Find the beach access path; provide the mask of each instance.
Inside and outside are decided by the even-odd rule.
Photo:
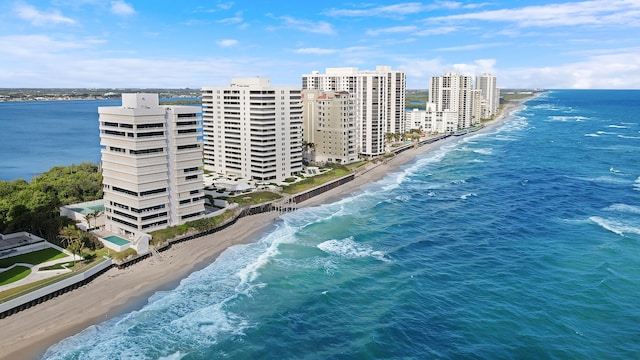
[[[0,320],[0,359],[36,359],[41,357],[48,347],[93,325],[129,311],[141,308],[154,292],[174,289],[182,279],[212,263],[220,253],[230,246],[259,240],[260,235],[272,229],[279,214],[275,211],[241,218],[233,225],[217,233],[173,245],[159,257],[155,256],[123,269],[112,268],[83,287],[22,311]],[[310,207],[336,201],[360,190],[361,186],[380,180],[422,154],[435,150],[446,144],[463,138],[454,136],[403,152],[364,171],[360,171],[354,180],[300,203],[297,207]],[[521,105],[521,101],[507,103],[500,115],[472,135],[490,131],[508,119],[513,111]]]

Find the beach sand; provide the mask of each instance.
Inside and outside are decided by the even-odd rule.
[[[179,282],[190,274],[211,264],[221,252],[232,245],[257,241],[262,234],[272,229],[279,214],[273,212],[241,218],[234,225],[217,233],[174,245],[161,254],[161,258],[153,257],[121,270],[114,267],[82,287],[0,320],[0,359],[39,359],[48,347],[67,337],[75,334],[90,326],[126,312],[141,308],[154,292],[176,288]],[[457,141],[461,137],[450,137],[444,140],[406,151],[383,163],[367,165],[366,169],[361,169],[354,180],[301,203],[297,207],[308,207],[336,201],[360,190],[362,186],[378,180],[413,160],[417,155],[427,153],[453,141]],[[474,134],[490,131],[503,123],[521,103],[512,102],[507,104],[499,116],[486,124],[484,128]]]

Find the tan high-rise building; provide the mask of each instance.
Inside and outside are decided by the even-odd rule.
[[[105,230],[134,241],[144,233],[193,220],[204,216],[203,172],[200,107],[190,106],[160,106],[157,93],[122,94],[122,106],[98,107],[102,150],[102,168],[105,208]]]
[[[324,75],[316,71],[302,76],[302,89],[311,89],[327,91],[346,91],[353,96],[355,108],[356,134],[357,151],[360,155],[371,157],[380,155],[385,152],[385,134],[389,132],[402,133],[406,131],[405,124],[406,73],[392,69],[388,66],[377,66],[375,71],[360,71],[356,68],[327,68]]]
[[[232,80],[231,85],[216,87],[204,87],[202,91],[204,132],[204,163],[206,169],[233,176],[260,181],[281,181],[302,171],[302,112],[301,89],[293,87],[273,87],[267,78],[238,78]]]
[[[321,164],[328,163],[348,164],[358,160],[355,138],[355,118],[353,100],[352,96],[346,91],[335,91],[304,90],[302,94],[303,100],[303,143],[306,148],[305,155],[310,164]]]

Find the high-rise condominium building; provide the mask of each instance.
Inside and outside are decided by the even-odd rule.
[[[204,161],[206,169],[229,175],[260,181],[280,181],[302,171],[302,112],[301,89],[292,87],[271,87],[269,79],[264,78],[236,78],[229,86],[203,87]]]
[[[322,164],[329,162],[333,163],[346,164],[354,162],[358,160],[355,143],[355,122],[353,100],[351,95],[347,92],[341,92],[313,90],[303,90],[303,143],[306,147],[307,160],[311,163]]]
[[[480,119],[473,119],[473,96],[472,92],[473,86],[472,81],[472,77],[453,72],[449,72],[441,76],[431,77],[429,92],[429,99],[435,106],[437,111],[454,111],[458,113],[458,129],[464,129],[480,121]]]
[[[372,71],[360,71],[356,68],[327,68],[324,75],[316,71],[302,76],[302,89],[311,89],[327,91],[344,91],[349,93],[353,96],[356,122],[356,140],[358,153],[365,156],[376,156],[385,153],[385,134],[389,132],[398,133],[405,133],[405,123],[406,73],[401,71],[393,70],[388,66],[378,66]]]
[[[147,232],[186,222],[204,216],[203,172],[200,107],[190,106],[159,106],[158,94],[137,93],[122,95],[122,106],[98,107],[102,150],[102,168],[105,208],[105,230],[134,240]]]
[[[482,91],[482,96],[485,102],[485,105],[482,112],[482,118],[488,118],[498,113],[499,107],[500,98],[499,89],[497,86],[497,80],[496,76],[489,74],[485,73],[476,77],[476,81],[475,88]]]

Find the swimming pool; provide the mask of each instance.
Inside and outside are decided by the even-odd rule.
[[[130,242],[126,240],[114,235],[115,236],[110,236],[103,238],[104,240],[112,243],[116,245],[121,246],[129,245],[131,243]]]

